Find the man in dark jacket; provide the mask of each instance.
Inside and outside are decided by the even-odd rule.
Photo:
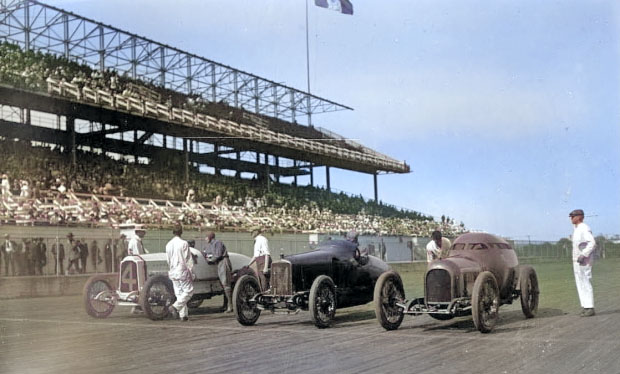
[[[217,265],[218,269],[218,276],[224,289],[226,300],[225,302],[226,308],[225,312],[228,313],[232,312],[232,297],[231,280],[232,266],[225,245],[219,240],[215,239],[215,235],[213,232],[209,232],[206,238],[207,244],[205,249],[203,252],[207,260],[208,264]]]

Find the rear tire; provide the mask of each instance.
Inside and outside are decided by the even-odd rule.
[[[530,266],[522,266],[520,269],[519,281],[520,285],[520,298],[522,311],[526,318],[534,318],[537,312],[539,300],[539,289],[537,275],[534,269]]]
[[[149,277],[144,286],[140,295],[140,303],[145,314],[152,320],[161,320],[167,317],[170,314],[168,309],[176,300],[176,298],[172,282],[166,275],[160,274]]]
[[[335,286],[331,278],[325,275],[320,275],[314,280],[309,293],[309,312],[310,310],[312,320],[317,328],[325,328],[330,326],[335,316],[336,310],[336,295]]]
[[[116,292],[111,287],[107,277],[103,275],[94,275],[88,279],[83,290],[83,300],[86,311],[91,317],[98,318],[107,318],[112,312],[116,305]],[[100,296],[96,299],[95,299],[98,295]]]
[[[387,271],[379,277],[375,285],[373,296],[373,300],[375,308],[375,314],[377,319],[383,328],[387,330],[396,330],[401,324],[404,317],[403,310],[396,305],[396,302],[404,302],[405,296],[403,285],[400,276],[395,271]]]
[[[472,297],[472,312],[474,324],[479,331],[483,333],[491,332],[495,326],[498,319],[498,315],[500,303],[498,286],[495,278],[491,272],[486,271],[479,274],[475,281]]]
[[[245,326],[249,326],[255,324],[259,317],[261,312],[261,310],[257,307],[256,302],[250,301],[255,295],[260,293],[260,287],[258,281],[254,276],[247,274],[242,276],[235,284],[232,296],[233,308],[237,319],[239,323]]]

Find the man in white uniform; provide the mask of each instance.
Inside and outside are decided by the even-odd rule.
[[[140,255],[145,253],[149,253],[143,246],[142,240],[146,233],[145,229],[141,227],[136,227],[134,231],[135,234],[129,241],[127,249],[128,255]]]
[[[584,212],[580,208],[572,211],[569,215],[571,222],[574,226],[574,231],[572,237],[572,252],[573,266],[577,290],[582,308],[580,316],[585,317],[595,316],[593,300],[593,290],[591,282],[594,251],[596,247],[595,240],[588,225],[583,222],[584,218]]]
[[[266,290],[268,285],[267,278],[272,260],[271,259],[267,238],[262,235],[262,229],[257,227],[252,230],[251,234],[255,239],[253,257],[250,263],[256,272],[261,286],[261,289]]]
[[[442,236],[440,231],[437,230],[432,232],[431,237],[431,242],[430,240],[426,247],[427,253],[427,262],[429,263],[437,259],[442,259],[448,257],[449,252],[451,245],[450,240]]]
[[[172,315],[176,317],[178,315],[182,321],[188,321],[188,312],[187,303],[191,298],[193,294],[193,276],[192,272],[193,262],[188,243],[180,237],[183,231],[181,224],[176,224],[173,229],[173,233],[174,237],[167,243],[166,248],[167,261],[169,265],[169,270],[168,275],[173,284],[176,301],[169,309]]]

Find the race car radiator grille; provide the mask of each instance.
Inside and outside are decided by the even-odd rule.
[[[451,286],[452,284],[450,275],[447,270],[439,269],[435,269],[428,272],[426,278],[426,302],[450,302],[452,298]]]
[[[292,282],[292,278],[291,263],[287,261],[280,261],[272,263],[270,283],[273,295],[293,295]]]

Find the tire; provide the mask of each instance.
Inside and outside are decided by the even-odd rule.
[[[309,293],[309,309],[312,320],[317,328],[325,328],[330,326],[335,316],[336,310],[336,295],[335,286],[331,278],[325,275],[320,275],[314,280]]]
[[[519,281],[520,289],[520,298],[522,311],[526,318],[534,318],[537,312],[539,300],[539,289],[537,277],[535,270],[530,266],[522,266],[520,269]]]
[[[433,313],[428,314],[433,318],[437,320],[443,321],[450,320],[454,318],[454,315],[450,314],[445,314]]]
[[[106,276],[100,275],[94,275],[88,279],[83,290],[83,296],[84,304],[87,314],[95,318],[105,318],[109,316],[115,308],[116,302],[116,291],[111,286]],[[101,296],[98,299],[94,299],[99,295]]]
[[[204,300],[202,299],[196,299],[192,300],[189,300],[187,304],[188,308],[192,309],[196,309],[200,307],[200,306]]]
[[[495,278],[492,273],[488,271],[484,271],[478,275],[475,281],[472,297],[472,312],[474,325],[482,333],[487,333],[492,331],[498,319],[498,315],[500,303],[498,286]]]
[[[405,295],[402,281],[398,273],[391,271],[387,271],[379,277],[374,287],[373,300],[376,318],[385,330],[396,330],[401,324],[404,317],[404,313],[395,303],[399,301],[402,302],[405,300]]]
[[[176,301],[176,298],[172,282],[166,275],[158,274],[148,278],[140,294],[140,303],[145,314],[152,320],[161,320],[167,317],[169,314],[168,308]]]
[[[255,302],[254,303],[249,301],[251,298],[260,293],[260,287],[257,279],[251,275],[247,274],[242,276],[236,283],[232,295],[234,312],[239,323],[245,326],[249,326],[255,324],[260,315],[261,311],[257,306]]]

